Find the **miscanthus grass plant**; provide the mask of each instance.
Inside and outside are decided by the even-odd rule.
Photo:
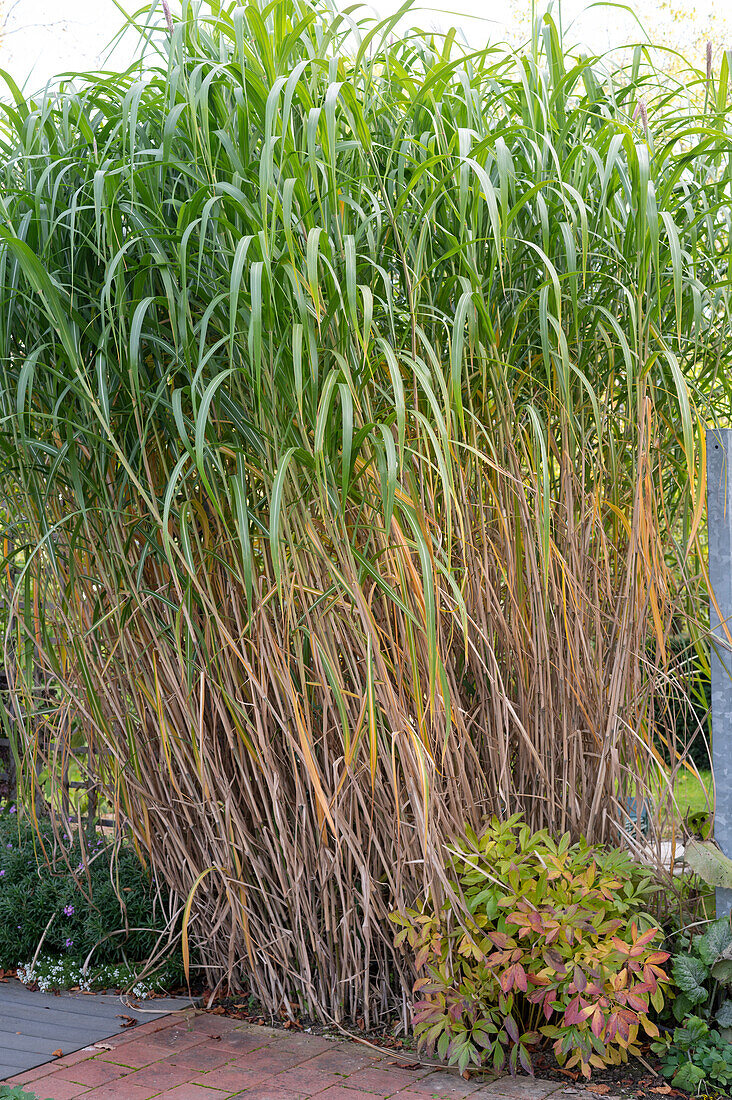
[[[728,402],[730,165],[728,55],[671,79],[644,48],[613,62],[567,51],[547,15],[524,50],[460,45],[454,34],[438,37],[307,0],[211,7],[184,2],[181,19],[139,26],[149,49],[128,72],[86,74],[25,98],[9,80],[0,133],[0,388],[9,624],[6,650],[23,737],[23,777],[30,802],[82,742],[91,747],[96,778],[140,849],[186,904],[184,919],[211,982],[250,988],[267,1008],[376,1022],[403,1008],[413,975],[394,949],[387,914],[446,888],[445,844],[488,814],[522,813],[532,827],[638,847],[641,803],[647,798],[651,849],[671,812],[657,775],[675,748],[657,744],[666,701],[678,686],[668,636],[696,622],[704,483],[703,400],[723,419]]]

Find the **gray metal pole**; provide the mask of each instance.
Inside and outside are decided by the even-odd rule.
[[[714,598],[710,600],[712,721],[712,759],[716,789],[715,839],[724,853],[732,858],[732,429],[708,429],[706,434],[707,446],[707,482],[709,577]],[[732,912],[732,890],[717,888],[717,917]]]

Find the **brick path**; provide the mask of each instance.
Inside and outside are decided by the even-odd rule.
[[[152,1100],[288,1100],[385,1100],[392,1097],[402,1100],[528,1100],[564,1100],[563,1092],[571,1092],[579,1100],[581,1092],[554,1082],[503,1078],[487,1084],[479,1079],[465,1081],[453,1073],[427,1068],[404,1069],[397,1060],[359,1044],[254,1026],[211,1014],[188,1012],[145,1023],[111,1039],[13,1077],[7,1083],[20,1084],[43,1100]]]

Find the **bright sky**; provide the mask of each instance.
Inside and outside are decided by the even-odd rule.
[[[4,18],[5,28],[0,44],[0,67],[8,70],[15,80],[33,90],[58,73],[71,70],[82,71],[100,66],[105,56],[105,48],[121,25],[122,17],[113,0],[0,0],[0,18]],[[687,49],[699,55],[698,64],[703,65],[703,43],[711,35],[716,56],[722,48],[732,46],[732,0],[635,0],[651,36],[676,44],[683,42]],[[419,8],[411,20],[426,27],[458,25],[474,43],[487,38],[515,37],[527,24],[531,0],[445,0],[438,2],[434,9]],[[565,28],[571,25],[570,40],[582,42],[595,52],[641,38],[640,31],[630,16],[613,9],[589,8],[593,0],[563,0],[562,11]],[[372,0],[372,6],[383,16],[397,9],[399,0]],[[130,48],[119,47],[109,66],[121,68],[130,56]]]

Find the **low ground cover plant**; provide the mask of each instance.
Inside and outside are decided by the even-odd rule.
[[[679,949],[673,956],[671,962],[673,978],[680,991],[672,1006],[674,1017],[681,1024],[692,1012],[729,1030],[728,1039],[732,1039],[732,926],[727,916],[712,923],[702,935],[692,936],[688,931],[682,932],[679,938]]]
[[[415,985],[414,1030],[418,1043],[461,1068],[489,1063],[496,1069],[532,1071],[532,1051],[542,1040],[551,1042],[558,1062],[589,1077],[593,1068],[624,1062],[644,1038],[660,1034],[648,1012],[662,1010],[669,979],[664,968],[669,954],[661,949],[662,933],[647,911],[653,887],[652,876],[619,851],[597,849],[583,842],[572,844],[567,834],[556,843],[545,830],[533,833],[517,814],[501,824],[495,818],[481,835],[470,830],[454,848],[450,863],[452,896],[437,907],[431,902],[391,918],[398,927],[397,943],[412,950],[418,977]],[[471,916],[467,920],[458,918],[457,898]]]
[[[39,958],[36,964],[37,977],[47,977],[42,967],[54,964],[59,978],[69,966],[76,976],[70,984],[80,984],[76,973],[88,958],[90,978],[100,967],[133,967],[149,958],[169,922],[170,897],[129,846],[113,844],[101,834],[74,837],[60,847],[49,826],[38,831],[30,821],[20,819],[13,805],[0,811],[0,967],[28,967],[40,945],[46,962]]]
[[[674,1086],[693,1093],[704,1087],[721,1090],[723,1095],[729,1095],[729,1089],[732,1084],[732,1044],[721,1030],[710,1028],[707,1022],[697,1015],[688,1016],[683,1026],[676,1027],[668,1038],[653,1044],[654,1052],[662,1055],[661,1062],[664,1075],[669,1078]]]
[[[653,1045],[654,1052],[660,1056],[663,1072],[676,1087],[694,1091],[703,1086],[728,1092],[732,1082],[732,925],[728,916],[712,922],[702,935],[692,935],[687,929],[678,935],[678,948],[671,958],[671,971],[678,993],[671,1005],[672,1016],[678,1025],[665,1032]]]
[[[141,964],[123,962],[85,965],[85,961],[77,957],[41,954],[35,960],[17,967],[17,977],[24,984],[32,988],[37,988],[42,992],[56,992],[61,990],[78,989],[84,992],[97,992],[120,989],[129,990],[134,997],[144,999],[156,992],[164,992],[183,984],[184,976],[181,959],[177,956],[165,961],[150,974],[140,975]]]

